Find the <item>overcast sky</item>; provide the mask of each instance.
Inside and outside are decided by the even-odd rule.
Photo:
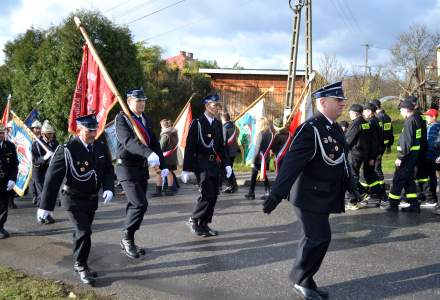
[[[165,57],[176,55],[181,50],[194,53],[196,59],[216,60],[221,67],[231,67],[237,62],[245,68],[260,68],[287,69],[290,50],[293,12],[288,8],[288,0],[114,0],[0,0],[0,46],[2,50],[7,41],[12,40],[32,26],[43,29],[59,24],[70,12],[80,8],[97,9],[117,24],[129,26],[135,41],[145,40],[151,45],[158,45],[165,49]],[[373,44],[369,54],[370,64],[374,66],[386,64],[390,60],[389,48],[396,40],[399,33],[406,31],[411,24],[418,23],[426,24],[431,30],[439,30],[440,16],[440,0],[313,0],[313,56],[315,69],[319,64],[320,59],[324,53],[336,55],[337,59],[350,69],[364,64],[365,56],[365,48],[363,44]],[[4,59],[4,55],[1,51],[0,64]],[[298,66],[303,67],[302,56]]]

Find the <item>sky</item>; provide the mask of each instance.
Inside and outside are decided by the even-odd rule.
[[[157,45],[163,48],[165,58],[178,54],[180,50],[194,53],[196,59],[217,61],[220,67],[231,67],[236,63],[245,68],[254,69],[288,69],[292,35],[292,22],[293,14],[288,5],[288,0],[96,0],[0,0],[0,48],[3,49],[6,42],[14,39],[32,26],[41,29],[60,24],[71,12],[81,8],[99,10],[116,24],[128,26],[132,33],[135,41],[144,41],[149,45]],[[369,51],[369,63],[373,68],[388,64],[390,60],[390,48],[397,40],[399,34],[408,30],[411,24],[426,24],[430,30],[438,30],[440,19],[440,0],[314,0],[312,5],[313,67],[318,68],[324,54],[335,55],[338,61],[348,69],[359,68],[365,63],[365,44],[373,45]],[[304,49],[299,47],[298,69],[304,67]],[[0,64],[4,62],[3,50],[0,54]],[[301,38],[304,34],[304,24],[302,24]]]

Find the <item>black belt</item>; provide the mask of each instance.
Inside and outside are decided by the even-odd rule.
[[[74,188],[70,187],[66,185],[63,185],[62,190],[66,195],[79,197],[84,198],[88,198],[90,199],[98,197],[98,192],[91,194],[85,193]]]
[[[199,160],[207,160],[212,162],[216,162],[217,160],[216,155],[214,154],[199,154],[198,157]]]
[[[121,159],[117,159],[116,162],[117,165],[122,165],[130,167],[137,167],[148,168],[148,162],[146,160],[142,162],[137,161],[139,162],[125,160]]]

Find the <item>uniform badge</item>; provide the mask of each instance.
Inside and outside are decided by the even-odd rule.
[[[339,147],[337,146],[335,146],[335,151],[338,151],[339,149]]]
[[[207,134],[208,137],[211,138],[211,134]]]
[[[324,143],[328,143],[328,142],[327,138],[323,138]]]
[[[88,161],[85,161],[84,165],[87,166],[89,165]]]
[[[331,136],[328,136],[328,138],[329,142],[333,142],[333,138],[332,140]]]
[[[329,132],[331,130],[331,126],[327,125],[326,124],[326,128]]]
[[[80,169],[81,172],[84,172],[85,170],[84,166],[83,168],[82,166]]]

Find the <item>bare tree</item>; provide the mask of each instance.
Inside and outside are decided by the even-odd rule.
[[[426,68],[435,60],[436,48],[440,41],[440,34],[430,32],[426,25],[416,24],[409,27],[408,31],[400,34],[396,43],[391,49],[392,57],[392,62],[395,66],[403,69],[404,75],[407,83],[404,94],[409,94],[408,92],[419,95],[420,105],[424,108],[426,108],[425,74]]]
[[[330,83],[342,80],[343,78],[347,73],[345,66],[339,63],[335,55],[334,54],[330,54],[324,53],[320,58],[320,62],[318,66],[318,71],[321,76],[325,79],[326,83]]]

